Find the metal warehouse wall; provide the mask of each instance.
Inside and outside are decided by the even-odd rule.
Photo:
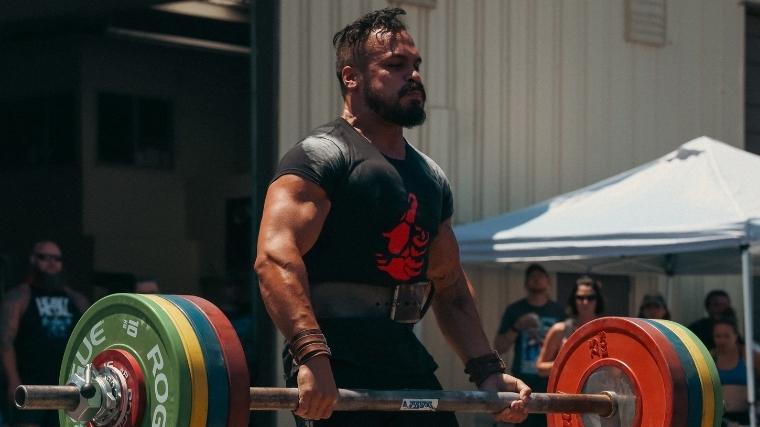
[[[375,0],[283,0],[281,4],[281,60],[279,146],[282,154],[312,128],[337,116],[341,100],[334,71],[331,39],[335,31],[365,11],[390,4],[403,6],[409,13],[406,19],[423,57],[422,73],[428,94],[428,121],[422,127],[407,132],[408,139],[436,159],[452,180],[456,201],[455,222],[463,223],[506,212],[591,183],[656,158],[692,138],[706,134],[735,146],[744,147],[743,91],[744,8],[736,0],[667,0],[665,44],[657,47],[625,41],[625,0],[426,0],[391,2]],[[475,283],[487,332],[492,337],[504,306],[523,295],[521,273],[502,269],[468,267]],[[739,280],[732,277],[675,280],[673,313],[686,322],[701,316],[703,292],[717,286],[728,287],[740,309]],[[460,363],[448,349],[430,315],[419,331],[440,363],[440,377],[447,387],[468,387]],[[664,288],[664,278],[636,275],[630,305],[634,308],[645,291]],[[460,417],[465,425],[480,424],[480,417]]]

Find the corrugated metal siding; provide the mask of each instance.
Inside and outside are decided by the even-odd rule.
[[[428,122],[406,136],[440,163],[453,183],[456,199],[455,222],[462,223],[513,210],[612,175],[658,157],[694,137],[706,134],[736,146],[743,146],[743,58],[744,8],[735,0],[668,0],[666,45],[659,48],[625,42],[624,0],[438,0],[432,9],[398,2],[410,12],[406,20],[423,56],[422,74],[428,91]],[[297,142],[307,131],[338,114],[341,101],[333,68],[332,33],[364,12],[387,4],[377,0],[282,0],[280,146],[282,152]],[[520,276],[493,269],[469,269],[479,290],[484,321],[491,336],[504,306],[523,293]],[[461,364],[452,360],[434,326],[423,325],[423,336],[439,360],[445,385],[462,385]],[[663,287],[663,279],[641,278],[646,287]],[[699,316],[698,309],[685,309],[685,315]]]
[[[625,42],[623,1],[567,0],[563,1],[439,0],[433,9],[408,5],[407,21],[424,57],[423,76],[428,87],[430,119],[423,127],[408,132],[409,139],[437,159],[449,174],[458,195],[456,222],[466,222],[520,207],[608,176],[657,157],[690,138],[706,134],[738,146],[742,145],[742,60],[743,8],[734,1],[669,1],[667,46],[656,48]],[[384,5],[384,1],[286,0],[282,2],[282,57],[280,148],[285,151],[310,129],[338,114],[340,99],[333,69],[332,33],[365,10]]]

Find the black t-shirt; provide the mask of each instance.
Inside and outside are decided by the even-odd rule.
[[[304,257],[310,283],[327,282],[354,282],[388,286],[427,280],[428,251],[441,223],[453,214],[453,199],[448,181],[440,168],[429,158],[407,143],[405,160],[396,160],[385,156],[343,119],[339,118],[315,130],[287,153],[281,161],[274,180],[286,174],[293,174],[318,184],[326,193],[332,204],[321,233],[312,249]],[[321,328],[326,336],[334,358],[361,366],[399,373],[414,372],[431,372],[436,369],[436,364],[408,326],[386,319],[319,319]]]
[[[30,384],[57,384],[59,371],[66,346],[70,335],[75,325],[80,317],[80,313],[72,300],[65,291],[57,289],[44,289],[31,285],[31,294],[28,306],[20,320],[17,335],[14,344],[19,372],[22,382]]]
[[[304,257],[310,282],[337,281],[389,285],[426,280],[427,254],[430,243],[436,236],[439,225],[453,214],[453,200],[449,184],[442,170],[429,158],[406,143],[406,159],[398,160],[386,157],[344,120],[339,118],[317,129],[284,155],[274,179],[286,174],[294,174],[318,184],[325,190],[331,202],[331,208],[317,242]]]
[[[713,349],[715,346],[713,335],[713,330],[714,322],[712,318],[707,317],[698,320],[689,325],[688,327],[703,343],[707,349]]]
[[[514,355],[512,367],[512,373],[527,382],[531,382],[534,387],[546,380],[539,380],[535,364],[542,345],[545,334],[553,324],[564,319],[566,315],[561,305],[551,300],[542,306],[534,306],[529,304],[526,297],[506,307],[498,330],[499,334],[506,333],[516,322],[522,316],[527,313],[535,313],[537,317],[537,323],[534,327],[526,328],[519,332],[514,348]]]

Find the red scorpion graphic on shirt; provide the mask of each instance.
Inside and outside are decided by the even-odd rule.
[[[401,217],[399,224],[387,232],[382,234],[387,240],[387,250],[383,253],[376,253],[376,264],[378,269],[387,273],[396,280],[405,281],[420,275],[424,265],[424,258],[427,251],[430,238],[429,232],[415,224],[418,205],[417,197],[412,193],[408,193],[408,209]]]

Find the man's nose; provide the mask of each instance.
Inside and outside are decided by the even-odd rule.
[[[413,69],[409,79],[416,82],[421,82],[421,74],[419,70],[415,69]]]

